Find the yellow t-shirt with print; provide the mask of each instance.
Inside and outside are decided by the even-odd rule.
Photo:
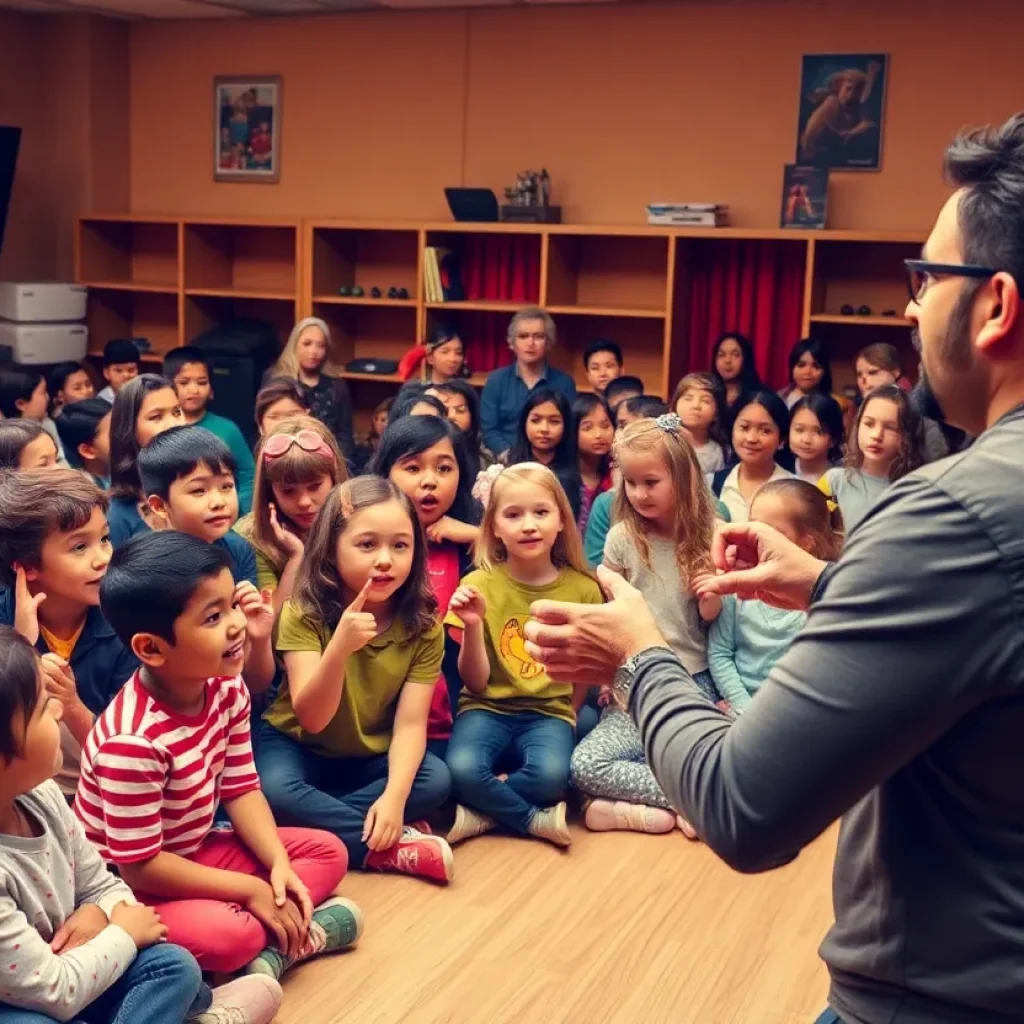
[[[569,567],[563,568],[553,583],[537,586],[519,582],[510,577],[506,565],[499,565],[489,571],[477,570],[470,573],[462,580],[463,585],[472,586],[483,596],[486,606],[484,637],[491,673],[487,686],[481,694],[475,694],[464,688],[460,697],[458,711],[484,709],[501,714],[538,713],[575,723],[571,686],[554,682],[526,650],[523,631],[532,602],[543,599],[580,603],[603,603],[600,587],[593,579]],[[461,629],[464,625],[458,616],[449,612],[444,623]]]
[[[253,547],[256,556],[257,576],[257,587],[261,590],[276,590],[280,581],[280,575],[274,564],[253,541],[254,529],[254,513],[249,512],[246,516],[240,518],[233,527],[234,531],[248,541]]]
[[[303,729],[296,716],[286,678],[276,699],[263,717],[269,724],[320,754],[331,757],[370,757],[386,753],[390,746],[398,698],[405,683],[434,686],[437,682],[444,653],[443,629],[439,621],[422,634],[410,631],[403,621],[396,618],[386,630],[349,658],[346,664],[344,685],[338,709],[327,727],[317,734]],[[276,650],[280,653],[299,651],[324,652],[332,634],[321,624],[304,615],[294,600],[288,600],[282,609],[278,624]]]

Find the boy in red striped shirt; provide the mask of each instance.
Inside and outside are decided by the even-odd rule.
[[[75,809],[89,838],[143,901],[159,910],[171,940],[192,951],[204,971],[266,973],[276,978],[294,963],[323,952],[352,947],[361,933],[361,914],[351,901],[332,895],[347,870],[346,847],[330,833],[306,829],[278,829],[256,775],[250,739],[250,698],[240,674],[250,640],[270,640],[260,595],[249,590],[237,605],[227,552],[188,535],[167,531],[140,535],[115,552],[100,588],[101,606],[110,624],[142,665],[98,719],[85,745]],[[232,824],[230,829],[214,827],[214,815],[221,802]]]

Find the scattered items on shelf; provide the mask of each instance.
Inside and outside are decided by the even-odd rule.
[[[728,205],[711,203],[653,202],[646,206],[647,223],[651,225],[668,226],[717,227],[728,225]]]
[[[373,358],[361,358],[353,360],[346,364],[345,371],[349,373],[367,374],[385,376],[395,374],[399,365],[397,360]]]
[[[829,170],[824,167],[791,165],[785,165],[780,222],[781,228],[812,229],[823,229],[826,225]]]
[[[852,305],[848,304],[844,304],[840,309],[840,314],[844,316],[853,316],[855,313],[855,309]]]
[[[382,297],[382,292],[379,286],[374,286],[371,288],[370,297],[377,299]]]
[[[546,169],[539,171],[528,170],[517,174],[516,183],[504,189],[506,204],[501,207],[501,217],[503,221],[526,223],[561,223],[561,208],[550,205],[551,179]]]
[[[357,298],[364,297],[364,289],[360,286],[354,286],[351,290],[351,296]]]
[[[857,315],[862,316],[870,316],[872,312],[871,307],[865,304],[862,305],[857,308]]]
[[[341,297],[351,297],[351,288],[348,286],[342,286],[338,288],[338,295]]]

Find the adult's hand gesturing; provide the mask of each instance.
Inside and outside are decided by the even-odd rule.
[[[767,524],[755,522],[738,524],[722,524],[716,532],[712,550],[713,561],[721,574],[703,578],[696,589],[701,596],[733,594],[742,599],[755,599],[779,608],[794,610],[807,610],[814,587],[826,564],[792,542]]]
[[[617,668],[629,657],[651,646],[666,646],[642,594],[619,575],[601,566],[598,570],[598,578],[609,604],[581,604],[544,600],[533,603],[525,630],[528,651],[555,680],[581,686],[592,686],[611,683]]]

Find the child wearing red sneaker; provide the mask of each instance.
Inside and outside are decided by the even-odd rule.
[[[267,627],[268,605],[248,583],[236,588],[225,550],[174,530],[136,536],[115,552],[100,587],[101,609],[120,639],[135,652],[141,667],[98,718],[85,744],[75,810],[91,842],[145,903],[157,910],[168,930],[168,939],[189,949],[204,970],[228,974],[243,970],[276,978],[295,962],[355,944],[361,930],[361,916],[354,904],[334,895],[348,864],[344,846],[328,832],[278,828],[259,785],[250,744],[250,698],[240,674],[250,641]],[[228,828],[214,823],[218,802],[231,822]]]
[[[427,750],[428,715],[444,652],[444,640],[427,574],[425,533],[409,500],[391,481],[362,475],[333,489],[309,532],[293,596],[282,608],[276,645],[286,668],[286,681],[265,717],[258,744],[258,769],[267,798],[279,819],[332,832],[346,844],[351,862],[368,870],[401,872],[443,883],[451,882],[454,861],[448,844],[417,821],[442,805],[452,784],[446,764]]]

